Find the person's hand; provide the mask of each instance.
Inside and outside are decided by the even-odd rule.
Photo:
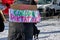
[[[33,0],[37,3],[38,3],[38,0]]]

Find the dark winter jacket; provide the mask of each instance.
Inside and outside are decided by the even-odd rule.
[[[0,32],[3,32],[4,28],[4,23],[3,22],[4,20],[0,12]]]
[[[4,21],[3,17],[2,16],[0,12],[0,23]]]

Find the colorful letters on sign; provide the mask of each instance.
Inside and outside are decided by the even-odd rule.
[[[40,20],[40,16],[39,11],[35,10],[36,11],[32,10],[21,10],[9,9],[9,21],[12,22],[39,22]]]

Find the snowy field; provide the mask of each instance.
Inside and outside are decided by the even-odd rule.
[[[60,19],[54,18],[55,19],[50,19],[42,21],[41,22],[36,24],[36,25],[41,32],[40,32],[39,36],[39,40],[60,40]],[[0,33],[0,40],[7,40],[8,34],[9,25],[8,24],[10,23],[5,23],[5,30],[4,31]]]

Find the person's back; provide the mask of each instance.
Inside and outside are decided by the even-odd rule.
[[[18,34],[22,34],[20,33],[24,34],[26,35],[20,35],[20,36],[18,39],[19,40],[32,40],[33,36],[33,29],[34,23],[19,23],[9,22],[9,40],[16,40],[16,36],[17,38]],[[27,0],[20,0],[22,1],[18,0],[20,1],[15,2],[15,4],[19,4],[23,3],[26,4],[30,4],[31,6],[31,3],[29,3],[33,0],[25,1]],[[19,39],[20,38],[21,37],[21,39]],[[23,36],[24,37],[22,37],[22,36]]]

